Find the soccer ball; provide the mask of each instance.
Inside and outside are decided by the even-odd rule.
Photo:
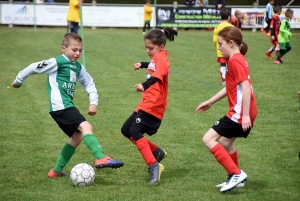
[[[93,184],[95,177],[95,172],[94,170],[89,164],[85,163],[80,163],[73,167],[70,174],[70,178],[74,186],[89,186]]]

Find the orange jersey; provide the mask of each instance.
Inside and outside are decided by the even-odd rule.
[[[281,21],[280,22],[280,17],[276,14],[275,13],[272,17],[270,24],[271,34],[270,36],[274,36],[275,38],[273,41],[271,38],[271,43],[274,44],[278,44],[278,37]]]
[[[148,79],[150,76],[160,79],[156,83],[150,86],[147,90],[142,93],[142,99],[135,109],[135,111],[142,110],[162,120],[167,105],[168,87],[168,78],[170,66],[169,61],[167,54],[167,50],[163,50],[153,56],[147,69],[146,76]]]
[[[239,20],[234,17],[233,17],[230,22],[231,24],[237,28],[241,29],[241,20]]]

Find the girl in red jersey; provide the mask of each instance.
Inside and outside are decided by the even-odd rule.
[[[238,186],[243,187],[244,186],[243,182],[247,179],[247,174],[238,168],[238,155],[236,150],[233,145],[237,137],[242,137],[246,138],[254,124],[257,113],[256,100],[252,88],[247,61],[243,55],[245,55],[247,51],[247,44],[242,39],[242,35],[239,29],[235,27],[226,27],[218,33],[218,38],[219,48],[225,58],[229,58],[226,76],[226,86],[210,99],[200,104],[196,109],[197,112],[201,113],[206,111],[216,102],[227,96],[230,109],[225,116],[215,123],[202,138],[203,143],[210,151],[214,155],[216,159],[226,170],[229,176],[227,181],[217,186],[221,188],[220,192],[226,192]]]
[[[135,144],[148,166],[148,171],[150,174],[150,178],[149,185],[152,186],[156,185],[160,181],[160,176],[164,169],[163,165],[159,163],[166,155],[167,153],[156,145],[148,140],[144,135],[146,133],[151,136],[151,135],[155,134],[160,126],[167,104],[168,86],[168,77],[170,66],[166,48],[165,47],[167,38],[171,41],[173,41],[178,32],[170,28],[164,28],[163,30],[155,29],[149,31],[144,37],[144,42],[147,53],[151,59],[150,62],[140,62],[133,65],[134,70],[137,70],[141,68],[146,68],[146,81],[135,85],[136,91],[142,92],[142,99],[135,109],[133,113],[125,122],[121,129],[122,134],[129,139]]]

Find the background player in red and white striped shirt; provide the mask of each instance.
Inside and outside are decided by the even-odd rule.
[[[270,27],[271,33],[270,38],[272,46],[270,48],[266,53],[266,54],[268,57],[268,59],[272,59],[272,55],[271,55],[274,50],[275,50],[275,58],[276,58],[278,53],[280,49],[278,40],[278,36],[281,22],[280,23],[280,18],[279,16],[281,12],[282,11],[281,6],[277,5],[278,6],[274,6],[273,11],[274,11],[274,15],[273,15],[270,23]]]
[[[242,12],[240,10],[236,10],[233,17],[232,18],[230,22],[232,25],[240,29],[241,29],[241,24],[242,24],[241,20],[242,20],[244,16]]]
[[[241,31],[235,27],[226,27],[219,32],[218,37],[219,48],[225,58],[229,58],[226,79],[226,86],[210,99],[200,104],[196,109],[196,111],[201,113],[210,108],[213,104],[227,96],[230,109],[225,116],[215,123],[215,125],[203,136],[202,140],[204,144],[210,151],[214,155],[216,159],[226,170],[229,176],[227,181],[221,184],[217,185],[217,187],[222,187],[220,191],[225,192],[237,187],[244,187],[244,181],[247,180],[247,174],[238,168],[238,154],[233,144],[237,137],[242,137],[246,138],[254,124],[257,113],[256,101],[254,95],[250,78],[248,64],[244,56],[247,51],[247,44],[242,39]]]

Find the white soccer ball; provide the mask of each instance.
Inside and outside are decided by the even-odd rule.
[[[80,163],[73,167],[70,174],[70,178],[73,184],[73,185],[78,186],[83,186],[83,187],[92,185],[94,181],[95,177],[95,172],[94,170],[89,164],[85,163]]]

